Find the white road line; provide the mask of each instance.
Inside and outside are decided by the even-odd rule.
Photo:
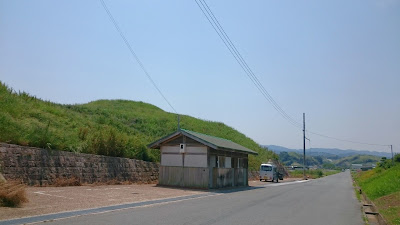
[[[155,203],[145,205],[128,207],[124,208],[108,210],[103,211],[99,212],[95,212],[84,214],[65,217],[48,220],[39,221],[35,222],[30,222],[24,224],[35,224],[47,222],[52,222],[67,219],[91,215],[95,215],[113,212],[131,209],[138,208],[150,207],[160,205],[167,205],[167,204],[197,199],[205,198],[213,196],[217,196],[222,195],[221,193],[219,194],[211,194],[197,197],[193,198],[183,199],[171,201]],[[190,197],[190,195],[188,196],[181,196],[184,197]],[[91,209],[95,209],[97,208],[93,208]],[[73,212],[75,211],[71,211],[69,212]],[[62,212],[60,213],[64,213],[66,212]],[[164,198],[167,199],[169,198]],[[58,213],[53,213],[56,214]]]
[[[310,181],[311,180],[301,180],[297,181],[291,182],[280,183],[270,184],[264,185],[264,187],[273,186],[281,186],[295,184],[302,183]]]
[[[48,191],[46,192],[56,193],[60,192],[64,192],[64,190],[51,190],[53,191]],[[43,190],[42,192],[44,192]]]
[[[74,198],[70,198],[63,196],[55,195],[44,193],[44,191],[39,191],[35,192],[32,192],[36,194],[51,196],[54,197],[56,197],[68,199],[72,199]]]
[[[101,188],[103,189],[96,188],[93,188],[89,189],[84,189],[90,191],[105,190],[115,190],[126,189],[130,189],[128,188]]]

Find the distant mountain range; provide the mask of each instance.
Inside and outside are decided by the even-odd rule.
[[[337,168],[341,169],[350,168],[352,164],[377,164],[381,159],[383,157],[391,158],[391,153],[372,151],[344,150],[339,149],[317,148],[313,148],[311,149],[306,149],[306,166],[316,166],[319,168],[333,169]],[[280,146],[273,145],[261,146],[274,152],[279,155],[279,159],[285,166],[298,166],[303,164],[303,150],[297,149],[291,149]]]
[[[315,156],[323,156],[330,159],[336,159],[349,156],[358,155],[370,155],[374,156],[391,158],[392,157],[391,153],[374,151],[360,150],[355,150],[347,149],[349,150],[344,150],[333,148],[332,149],[328,148],[312,148],[310,149],[306,149],[306,155]],[[277,155],[281,152],[290,152],[303,153],[303,149],[291,149],[280,146],[272,145],[264,145],[261,147],[266,147],[270,150],[274,151]]]

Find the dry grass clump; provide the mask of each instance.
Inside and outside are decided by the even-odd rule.
[[[109,180],[104,182],[97,182],[89,184],[87,185],[94,186],[111,185],[130,185],[134,183],[131,181],[125,180],[127,181],[122,181],[115,179],[111,179],[113,180]]]
[[[0,182],[0,206],[11,207],[17,207],[22,205],[22,203],[28,202],[26,195],[25,189],[25,185],[20,183],[14,182]]]
[[[158,180],[150,181],[132,181],[128,180],[122,181],[116,179],[112,179],[112,180],[102,182],[86,183],[85,183],[81,185],[94,186],[112,185],[129,185],[136,184],[134,185],[151,184],[157,184],[158,182]]]
[[[79,179],[75,177],[70,177],[72,178],[57,178],[52,185],[53,186],[59,187],[72,186],[80,186],[82,185]]]
[[[110,180],[104,183],[104,184],[109,185],[125,185],[132,184],[132,182],[128,181],[122,181],[114,179],[112,180]]]

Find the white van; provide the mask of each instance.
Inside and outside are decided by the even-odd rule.
[[[275,165],[271,164],[261,164],[260,169],[260,181],[264,180],[266,181],[271,180],[273,183],[274,179],[277,183],[278,181],[277,168]]]

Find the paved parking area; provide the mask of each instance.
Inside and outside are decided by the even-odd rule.
[[[67,211],[100,207],[134,202],[138,202],[159,199],[199,194],[205,192],[200,190],[191,190],[172,188],[160,187],[153,184],[145,184],[141,185],[115,185],[93,186],[56,187],[27,187],[26,190],[29,201],[19,208],[14,208],[0,207],[0,220],[25,217]]]
[[[29,202],[18,208],[12,208],[0,207],[0,220],[19,218],[47,214],[85,209],[96,208],[100,207],[117,205],[129,203],[149,201],[151,200],[171,198],[183,196],[197,195],[208,192],[204,190],[185,189],[165,187],[156,186],[155,184],[143,184],[139,185],[136,184],[132,185],[115,185],[93,186],[56,187],[27,187],[26,191]],[[262,182],[258,180],[249,181],[249,186],[258,187],[277,183],[267,182]],[[293,179],[289,178],[279,182],[292,182],[300,179]]]

